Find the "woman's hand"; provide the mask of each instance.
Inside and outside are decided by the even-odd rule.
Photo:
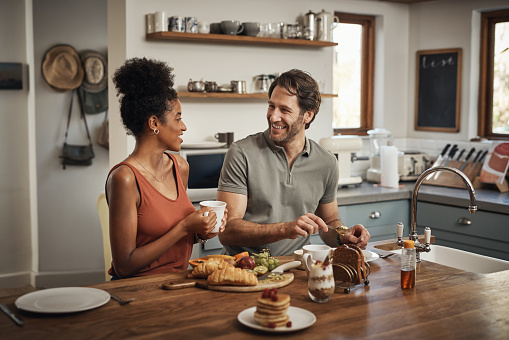
[[[187,216],[183,221],[184,227],[185,232],[195,234],[201,235],[205,235],[209,233],[214,229],[216,222],[216,214],[211,207],[204,207]],[[204,215],[208,212],[207,216]]]
[[[228,211],[225,207],[225,211],[223,217],[221,221],[222,222],[219,228],[219,231],[215,233],[210,233],[203,235],[205,234],[198,234],[198,237],[203,240],[208,239],[210,239],[216,236],[220,233],[222,233],[225,229],[226,224],[227,220],[227,215]]]

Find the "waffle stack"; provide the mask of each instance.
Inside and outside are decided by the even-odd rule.
[[[277,294],[277,290],[275,288],[271,290],[266,289],[262,295],[257,301],[257,307],[254,316],[255,321],[262,326],[274,328],[279,327],[288,326],[289,322],[289,317],[287,314],[287,310],[290,304],[290,296],[287,294]]]

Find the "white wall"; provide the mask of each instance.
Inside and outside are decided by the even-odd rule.
[[[451,0],[438,2],[424,2],[410,6],[410,25],[409,66],[409,88],[415,89],[415,82],[416,52],[422,50],[452,48],[462,48],[460,127],[459,133],[433,133],[414,130],[414,116],[415,90],[409,92],[408,110],[409,116],[407,127],[408,137],[457,140],[469,140],[477,135],[478,84],[479,78],[479,43],[480,33],[479,28],[480,12],[483,11],[499,9],[503,7],[508,8],[509,4],[508,0],[492,0],[488,1],[468,0]]]
[[[0,287],[17,286],[30,283],[30,274],[36,286],[76,285],[102,281],[103,277],[102,241],[95,203],[111,165],[123,159],[133,147],[132,139],[127,138],[119,120],[118,104],[110,78],[109,86],[111,152],[108,158],[108,152],[95,144],[96,157],[91,167],[71,167],[62,171],[58,158],[63,140],[69,94],[54,92],[42,79],[40,68],[44,52],[56,43],[68,43],[81,50],[90,48],[105,53],[108,47],[109,75],[129,57],[143,56],[165,60],[175,68],[177,86],[185,86],[189,78],[211,80],[222,84],[234,79],[250,81],[255,74],[281,72],[295,67],[310,71],[318,80],[325,80],[327,93],[331,87],[332,49],[320,49],[202,44],[183,42],[158,42],[145,40],[144,14],[164,10],[173,15],[192,15],[212,23],[229,18],[243,21],[292,21],[309,10],[340,11],[376,15],[375,110],[375,126],[391,130],[401,145],[433,151],[442,146],[442,141],[454,139],[465,143],[472,135],[476,124],[475,59],[477,48],[471,25],[476,22],[474,10],[506,5],[508,0],[448,0],[411,5],[361,0],[287,0],[273,1],[195,0],[191,2],[158,0],[88,0],[1,0],[0,5],[0,61],[19,61],[27,65],[24,89],[20,91],[0,91],[0,135],[3,140],[0,147],[0,217]],[[463,47],[463,71],[461,132],[456,134],[413,132],[414,62],[416,50],[443,47]],[[188,127],[185,137],[186,141],[210,139],[218,131],[234,131],[237,138],[265,129],[266,102],[262,100],[198,100],[182,99],[184,120]],[[331,133],[331,99],[324,99],[320,113],[308,132],[309,137],[317,140]],[[87,120],[95,141],[103,116],[89,116]],[[72,142],[83,142],[84,133],[73,119]]]
[[[125,58],[144,56],[167,61],[174,68],[176,84],[179,89],[185,89],[188,80],[212,80],[225,85],[232,80],[246,80],[248,91],[252,89],[253,77],[257,74],[283,72],[292,68],[299,68],[310,72],[315,79],[325,81],[325,92],[332,92],[332,48],[317,49],[255,46],[239,46],[224,44],[202,44],[170,41],[158,42],[145,40],[145,14],[163,10],[169,15],[195,16],[210,23],[228,19],[241,21],[282,22],[292,23],[309,10],[318,12],[324,9],[330,12],[339,11],[378,15],[379,31],[385,31],[384,37],[378,45],[376,70],[377,79],[382,79],[381,91],[375,95],[376,106],[375,113],[378,123],[396,131],[398,135],[405,136],[406,131],[395,127],[396,122],[400,122],[406,110],[408,48],[407,44],[408,20],[408,6],[365,1],[329,1],[325,0],[309,2],[304,0],[290,1],[278,1],[264,0],[253,2],[242,2],[222,0],[212,2],[204,0],[193,1],[192,7],[186,2],[170,2],[162,0],[136,1],[112,0],[110,6],[127,6],[125,21],[116,23],[112,17],[118,14],[110,11],[109,27],[125,27],[127,31],[127,41],[125,45]],[[266,118],[266,100],[207,100],[182,98],[183,118],[189,130],[184,135],[184,141],[213,140],[213,136],[218,132],[234,131],[236,140],[267,128]],[[308,136],[316,140],[332,134],[332,100],[324,98],[318,115],[308,131]],[[120,146],[113,145],[110,161],[113,166],[130,152],[124,148],[128,143],[125,137]],[[112,128],[117,135],[123,128],[118,121]],[[115,97],[110,94],[110,105],[118,105]],[[117,44],[119,39],[110,36],[110,40]],[[110,62],[121,63],[121,61],[110,58]]]
[[[21,285],[29,283],[32,266],[30,187],[31,179],[29,175],[30,154],[29,117],[29,88],[28,63],[30,58],[27,50],[31,37],[27,35],[27,30],[31,28],[31,22],[26,21],[26,13],[30,11],[30,6],[19,0],[5,0],[0,3],[0,62],[21,62],[23,66],[23,90],[0,90],[0,135],[2,139],[0,146],[0,215],[2,219],[0,223],[0,276],[4,276],[2,280],[7,286]]]

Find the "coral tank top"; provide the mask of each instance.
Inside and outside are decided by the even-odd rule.
[[[177,161],[172,154],[164,153],[173,160],[174,166],[173,167],[178,189],[178,194],[177,199],[173,200],[166,197],[153,187],[138,170],[128,163],[122,162],[113,167],[108,175],[109,176],[113,170],[122,165],[126,165],[133,171],[138,185],[141,201],[137,214],[138,218],[138,226],[136,240],[136,247],[141,247],[152,242],[160,237],[176,226],[183,218],[196,211],[187,195],[186,190],[182,181]],[[188,268],[188,262],[191,256],[194,239],[194,234],[187,234],[169,249],[159,258],[132,276],[141,276],[185,270]],[[109,271],[110,275],[115,275],[113,265]]]

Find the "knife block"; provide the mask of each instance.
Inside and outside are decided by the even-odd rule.
[[[476,177],[473,182],[472,182],[475,189],[479,189],[481,188],[488,189],[493,187],[494,186],[502,193],[508,192],[509,190],[509,185],[507,180],[505,177],[502,184],[496,183],[486,183],[480,182],[480,177]]]
[[[439,172],[432,173],[433,176],[429,179],[425,179],[422,184],[441,186],[457,188],[466,188],[465,184],[461,178],[450,172],[443,171]],[[461,170],[469,179],[473,184],[475,179],[479,174],[481,170],[483,164],[479,162],[472,164],[471,162],[467,162],[468,163],[465,168]],[[466,162],[461,161],[454,161],[446,166],[458,169]],[[440,176],[436,177],[437,173]]]

